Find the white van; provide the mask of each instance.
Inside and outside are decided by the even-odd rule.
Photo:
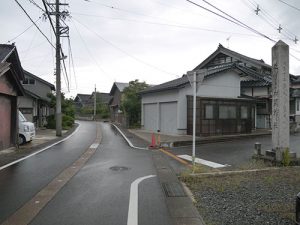
[[[35,137],[35,127],[33,123],[32,122],[28,122],[22,113],[19,110],[19,143],[20,145],[25,143],[28,142],[32,141],[33,137]]]

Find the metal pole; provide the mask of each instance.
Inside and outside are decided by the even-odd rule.
[[[196,138],[196,88],[197,84],[196,79],[196,72],[194,72],[193,75],[193,79],[194,83],[193,88],[193,138],[192,155],[192,161],[194,167],[195,164],[195,146],[196,142],[195,144]]]
[[[94,98],[94,120],[96,120],[96,86],[95,84]]]
[[[60,3],[59,0],[56,0],[56,10],[55,14],[56,18],[56,136],[61,136],[62,134],[62,123],[61,104],[61,78],[60,57],[60,21],[59,23],[60,18],[60,14],[59,7]]]

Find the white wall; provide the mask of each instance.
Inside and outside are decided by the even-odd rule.
[[[252,96],[252,88],[242,88],[242,94],[249,96]]]
[[[187,95],[192,95],[192,89],[189,83],[184,87],[178,89],[152,93],[142,95],[142,120],[141,122],[143,126],[145,120],[144,115],[144,104],[154,103],[171,102],[177,102],[177,121],[175,121],[177,124],[177,134],[186,134],[187,124]],[[232,71],[229,71],[222,74],[218,74],[214,76],[208,78],[204,80],[201,86],[198,86],[197,96],[203,97],[224,98],[237,98],[240,94],[240,76],[236,73]],[[157,114],[158,118],[161,116]]]

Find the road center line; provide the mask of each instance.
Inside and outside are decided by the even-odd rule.
[[[151,178],[157,176],[155,175],[149,175],[147,176],[141,177],[132,182],[130,189],[130,194],[129,205],[128,214],[127,225],[138,225],[138,187],[139,183],[146,179]]]
[[[201,164],[214,168],[221,168],[226,167],[231,165],[225,165],[217,163],[202,159],[198,158],[195,158],[195,162]],[[190,161],[192,161],[192,156],[188,155],[176,155],[180,158]]]

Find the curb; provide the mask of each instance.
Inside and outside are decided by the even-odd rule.
[[[30,150],[32,153],[27,154],[29,155],[20,155],[20,157],[8,163],[1,166],[0,167],[0,171],[8,167],[26,159],[32,156],[40,153],[62,142],[63,142],[73,136],[78,130],[80,126],[80,124],[75,123],[73,127],[69,130],[61,137],[56,138],[45,143],[30,148]]]
[[[126,136],[115,124],[111,123],[111,125],[113,125],[118,131],[122,136],[131,148],[142,150],[148,150],[148,148],[145,148],[134,146],[132,143]]]

